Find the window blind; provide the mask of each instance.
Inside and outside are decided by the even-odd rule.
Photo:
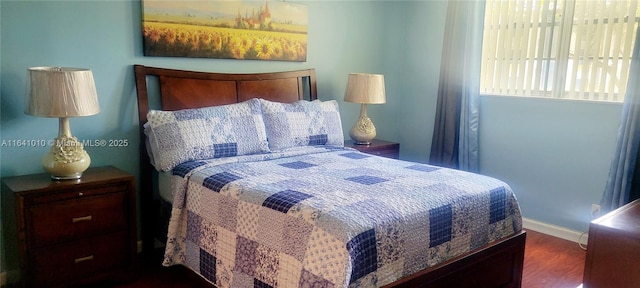
[[[487,0],[486,5],[482,53],[481,94],[548,97],[602,101],[622,101],[624,97],[636,31],[640,14],[639,0]]]

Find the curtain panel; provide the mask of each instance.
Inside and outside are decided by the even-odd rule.
[[[622,206],[640,197],[640,164],[640,156],[638,152],[640,145],[640,81],[636,80],[640,78],[640,29],[637,29],[635,42],[629,77],[617,139],[617,145],[611,165],[609,175],[601,203],[602,210],[610,211]]]
[[[479,113],[479,89],[485,1],[449,1],[446,19],[436,114],[430,157],[431,164],[474,172],[479,172],[479,149],[478,145]]]

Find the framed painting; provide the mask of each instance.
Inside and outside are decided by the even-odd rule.
[[[144,56],[217,58],[290,61],[306,62],[308,17],[307,6],[303,4],[278,1],[244,1],[236,0],[214,1],[186,1],[142,0],[142,20]]]

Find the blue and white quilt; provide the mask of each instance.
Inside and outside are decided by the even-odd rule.
[[[197,272],[218,287],[379,287],[522,230],[521,214],[515,196],[508,185],[496,179],[472,173],[374,156],[346,148],[329,146],[315,147],[305,146],[262,154],[186,162],[175,167],[172,173],[173,205],[164,265],[182,264]]]

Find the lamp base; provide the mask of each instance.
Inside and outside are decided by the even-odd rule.
[[[61,135],[55,139],[55,142],[48,153],[43,157],[42,162],[44,170],[50,174],[52,179],[57,180],[72,180],[81,178],[82,174],[90,165],[90,157],[84,149],[82,143],[78,142],[76,138],[72,136]]]
[[[376,129],[372,121],[367,115],[366,104],[361,104],[361,112],[359,118],[354,125],[350,131],[349,134],[354,143],[358,145],[370,145],[372,140],[376,137]]]
[[[78,180],[82,177],[82,173],[77,173],[73,175],[61,176],[59,176],[51,175],[51,179],[54,180],[59,181],[74,180]]]
[[[358,145],[371,145],[371,144],[370,140],[369,142],[361,142],[351,139],[353,140],[353,144]]]

